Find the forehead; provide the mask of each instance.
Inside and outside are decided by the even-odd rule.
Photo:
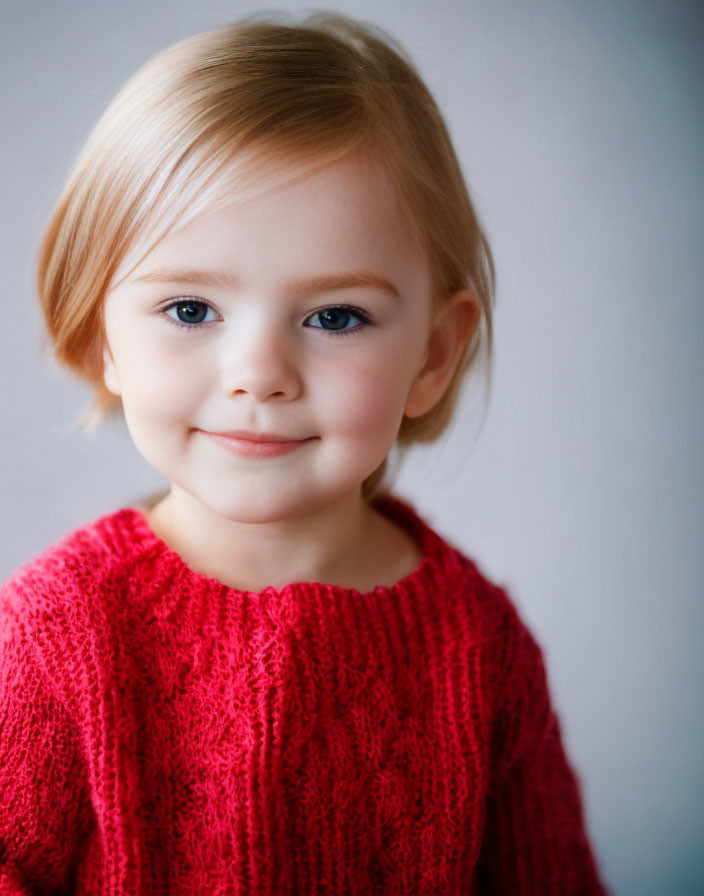
[[[301,171],[299,166],[276,166],[259,173],[255,186],[235,177],[231,184],[226,177],[198,212],[175,222],[162,239],[142,258],[129,276],[136,277],[152,268],[180,262],[228,269],[234,267],[256,274],[273,266],[303,275],[358,265],[388,271],[402,271],[424,283],[427,276],[425,254],[407,231],[393,183],[382,166],[371,155],[358,153],[310,171]]]

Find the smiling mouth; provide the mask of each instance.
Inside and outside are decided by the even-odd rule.
[[[313,441],[318,437],[299,439],[294,439],[276,434],[266,433],[257,433],[246,431],[217,432],[201,430],[209,438],[229,451],[244,457],[259,458],[275,457],[292,452]]]

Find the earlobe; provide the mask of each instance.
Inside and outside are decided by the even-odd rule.
[[[464,350],[479,325],[481,315],[479,301],[471,289],[461,289],[448,298],[437,311],[428,340],[424,362],[410,389],[404,413],[408,417],[418,417],[430,411],[440,400],[448,387]]]
[[[117,371],[109,348],[106,345],[103,350],[103,378],[105,386],[112,394],[119,397],[121,393]]]

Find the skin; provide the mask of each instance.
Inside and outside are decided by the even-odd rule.
[[[127,425],[139,452],[171,484],[168,494],[146,514],[152,529],[193,568],[234,588],[257,591],[298,581],[322,582],[369,591],[376,585],[391,585],[413,570],[421,558],[409,536],[369,506],[362,497],[361,483],[381,464],[394,443],[403,415],[416,416],[431,410],[443,394],[479,318],[478,301],[468,289],[457,292],[433,315],[430,298],[430,270],[426,254],[404,234],[385,175],[370,157],[352,156],[256,197],[205,214],[168,235],[106,295],[104,383],[122,401]],[[242,457],[227,450],[207,433],[234,430],[274,433],[306,442],[278,457]],[[370,272],[392,283],[398,296],[372,285],[319,290],[295,282],[351,272]],[[215,273],[225,282],[210,282]]]

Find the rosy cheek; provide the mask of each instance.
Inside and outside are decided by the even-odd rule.
[[[142,355],[142,363],[133,366],[129,394],[125,389],[124,399],[126,404],[131,404],[133,412],[155,423],[181,422],[191,414],[203,397],[204,382],[206,371],[194,358],[184,358],[183,352],[153,346]]]
[[[351,368],[335,383],[327,378],[327,398],[339,432],[347,436],[364,440],[375,439],[386,440],[400,421],[407,391],[408,373],[404,373],[404,364],[397,359],[384,354],[382,361],[376,356]]]

